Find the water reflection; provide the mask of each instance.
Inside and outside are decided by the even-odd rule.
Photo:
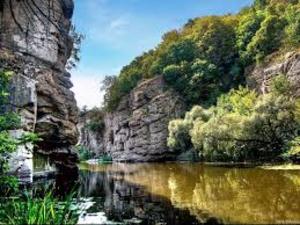
[[[172,205],[171,201],[163,196],[160,196],[150,192],[145,188],[138,184],[132,183],[126,180],[126,176],[131,174],[131,172],[119,170],[110,170],[108,166],[102,171],[82,171],[81,176],[81,197],[86,199],[91,198],[92,205],[81,218],[79,222],[85,221],[88,225],[95,221],[98,224],[105,220],[102,224],[167,224],[178,225],[185,224],[187,225],[200,224],[196,217],[190,214],[189,210],[185,209],[176,208]]]
[[[257,169],[237,169],[210,167],[199,164],[183,164],[169,163],[167,164],[116,164],[104,166],[86,166],[81,173],[81,196],[86,198],[91,197],[94,204],[88,207],[87,213],[101,213],[108,221],[121,222],[127,221],[127,224],[197,224],[201,222],[215,222],[214,217],[227,223],[300,223],[300,171],[280,171]]]

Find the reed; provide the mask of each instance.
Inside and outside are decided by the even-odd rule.
[[[40,198],[33,198],[28,194],[24,197],[6,198],[1,200],[0,207],[0,224],[17,224],[15,225],[24,224],[33,224],[37,225],[48,224],[76,224],[78,220],[78,215],[77,210],[73,203],[73,195],[70,195],[62,200],[59,199],[53,196],[52,192],[48,192],[44,197]]]

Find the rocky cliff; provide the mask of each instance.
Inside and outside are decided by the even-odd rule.
[[[255,89],[260,93],[268,93],[270,86],[270,82],[272,78],[280,74],[284,75],[288,78],[292,85],[293,90],[296,96],[300,96],[300,52],[289,52],[279,59],[270,61],[271,62],[265,62],[260,65],[253,66],[248,68],[246,72],[247,83],[251,88]],[[269,57],[272,58],[272,56]]]
[[[168,124],[171,119],[181,117],[185,110],[185,106],[179,95],[167,87],[161,76],[155,78],[143,81],[127,96],[124,96],[116,111],[105,115],[104,118],[105,127],[101,136],[96,136],[89,131],[83,129],[84,123],[80,123],[81,129],[81,144],[91,149],[99,154],[104,153],[111,155],[114,161],[125,161],[129,162],[146,161],[157,161],[170,160],[175,158],[176,154],[167,148]]]
[[[73,41],[70,35],[71,21],[74,6],[72,0],[0,0],[0,68],[13,71],[14,75],[10,91],[11,97],[11,108],[19,112],[22,118],[22,128],[26,131],[35,131],[40,135],[43,141],[39,143],[38,151],[44,154],[50,155],[51,159],[60,167],[76,168],[77,156],[73,151],[71,146],[77,143],[78,132],[76,126],[78,116],[78,112],[74,95],[70,89],[72,86],[70,79],[70,74],[65,69],[67,62],[71,55],[73,46]]]

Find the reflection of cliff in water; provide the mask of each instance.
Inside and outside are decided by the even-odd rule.
[[[83,179],[87,179],[83,182],[82,191],[88,196],[103,196],[104,207],[121,218],[123,212],[130,214],[153,218],[157,217],[169,219],[178,214],[177,209],[182,209],[185,214],[191,214],[201,222],[212,215],[225,222],[248,223],[280,223],[285,222],[300,223],[300,175],[298,171],[282,171],[255,169],[235,169],[211,167],[204,166],[200,164],[175,164],[119,164],[104,166],[89,167],[93,172],[84,172]]]
[[[107,219],[111,221],[122,222],[128,220],[137,219],[138,223],[136,224],[156,224],[189,225],[198,224],[201,222],[195,217],[190,214],[189,210],[176,208],[172,204],[170,200],[162,196],[158,196],[147,191],[141,186],[128,183],[125,179],[126,174],[123,172],[95,172],[85,171],[82,172],[81,189],[81,197],[93,197],[94,204],[91,208],[87,210],[87,213],[105,212]],[[216,222],[218,220],[205,216],[200,220],[203,222]]]

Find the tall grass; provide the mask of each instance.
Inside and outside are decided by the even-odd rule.
[[[76,209],[72,203],[73,195],[68,196],[62,201],[55,197],[50,192],[41,198],[33,198],[27,194],[24,198],[22,197],[10,198],[2,199],[0,203],[0,224],[30,224],[38,225],[47,224],[76,224],[78,220],[78,214]]]

